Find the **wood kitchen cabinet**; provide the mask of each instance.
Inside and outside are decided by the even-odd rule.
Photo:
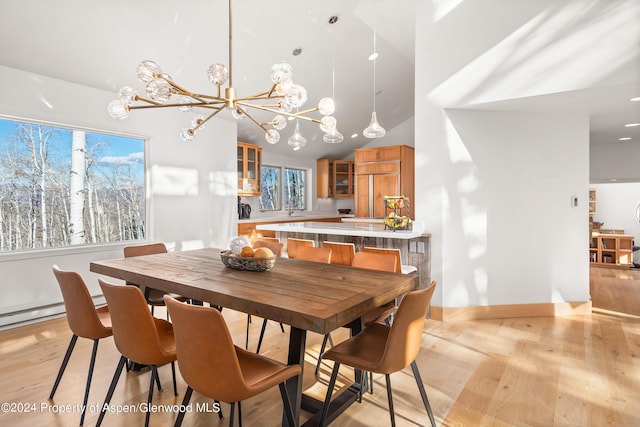
[[[354,206],[356,217],[384,218],[385,214],[384,196],[404,196],[414,201],[414,147],[400,145],[398,146],[379,147],[367,149],[356,149],[354,165],[355,171]]]
[[[317,198],[353,198],[353,184],[354,162],[350,161],[325,159],[319,159],[317,162]]]
[[[255,145],[242,142],[237,142],[237,183],[239,196],[259,196],[261,193],[261,148]]]

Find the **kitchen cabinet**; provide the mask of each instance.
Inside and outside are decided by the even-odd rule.
[[[367,149],[356,149],[354,165],[355,172],[354,207],[356,217],[384,218],[385,214],[384,196],[404,196],[414,201],[414,147],[400,145],[398,146],[379,147]]]
[[[353,198],[353,181],[354,161],[323,159],[317,160],[317,198]]]
[[[261,192],[261,148],[255,145],[242,142],[237,142],[237,183],[239,196],[259,196]]]

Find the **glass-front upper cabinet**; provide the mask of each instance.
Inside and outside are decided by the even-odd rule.
[[[255,145],[242,142],[237,142],[237,171],[238,195],[243,196],[259,196],[261,193],[261,148]]]
[[[348,161],[324,159],[317,160],[317,197],[322,198],[353,198],[353,178],[354,170],[352,161]]]

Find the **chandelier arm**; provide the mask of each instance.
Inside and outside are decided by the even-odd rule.
[[[243,101],[255,99],[274,99],[283,98],[283,96],[279,96],[273,97],[269,96],[270,91],[264,91],[258,93],[241,98],[238,98],[238,100],[243,100]]]
[[[208,116],[203,120],[196,126],[192,129],[193,131],[194,132],[204,125],[207,122],[212,118],[222,111],[224,109],[223,107],[219,107],[219,108]]]
[[[236,103],[247,107],[254,108],[270,112],[287,116],[287,117],[300,118],[304,120],[311,121],[315,123],[320,123],[320,120],[301,116],[298,114],[303,114],[309,112],[317,111],[318,107],[301,112],[297,113],[290,113],[278,110],[261,105],[257,105],[245,102],[238,102]]]
[[[266,133],[268,133],[268,129],[262,124],[259,122],[250,114],[244,109],[240,107],[238,107],[238,110],[251,120],[254,123],[258,126]]]
[[[149,105],[131,105],[128,107],[130,110],[139,109],[152,109],[156,108],[175,107],[184,107],[189,106],[198,108],[213,109],[218,109],[222,107],[214,106],[210,104],[204,104],[196,103],[184,104],[180,103],[174,104],[160,104],[154,103]]]

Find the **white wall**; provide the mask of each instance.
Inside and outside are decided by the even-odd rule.
[[[630,0],[604,1],[489,0],[482,2],[417,2],[415,123],[416,129],[416,217],[432,235],[432,276],[440,285],[434,297],[434,305],[450,307],[537,303],[582,302],[589,300],[588,261],[588,236],[589,140],[587,115],[569,111],[565,114],[503,113],[484,103],[624,83],[626,77],[617,72],[617,65],[623,63],[637,44],[637,25],[618,25],[638,12],[638,3]],[[579,197],[579,206],[573,209],[569,202],[574,195]],[[471,106],[479,106],[488,111],[470,111]]]
[[[149,239],[163,241],[178,249],[207,246],[223,246],[228,243],[237,224],[236,207],[236,145],[237,135],[235,121],[220,119],[212,121],[190,145],[179,142],[178,131],[190,123],[191,117],[176,111],[134,112],[131,117],[123,121],[116,121],[107,116],[106,107],[115,94],[75,84],[0,66],[0,114],[112,132],[119,132],[149,137],[147,163],[149,176],[153,175],[148,192],[148,209],[152,212],[148,229]],[[0,254],[0,326],[61,311],[61,295],[51,271],[51,264],[58,264],[61,268],[78,271],[82,274],[93,295],[100,294],[96,276],[88,271],[91,260],[121,257],[123,244],[116,245],[7,254]],[[162,186],[154,186],[152,182],[162,182]]]

